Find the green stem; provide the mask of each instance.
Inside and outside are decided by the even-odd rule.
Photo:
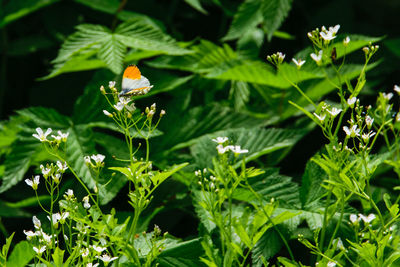
[[[323,248],[325,237],[326,230],[327,226],[328,216],[328,211],[332,194],[332,190],[329,190],[326,202],[326,204],[324,212],[324,217],[323,224],[321,232],[320,248],[319,248],[321,252],[323,249]],[[321,257],[321,255],[318,255],[317,261],[319,261]]]

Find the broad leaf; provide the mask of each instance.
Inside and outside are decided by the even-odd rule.
[[[270,40],[275,32],[281,25],[284,20],[287,16],[291,8],[292,2],[294,0],[263,0],[261,10],[263,17],[263,25],[267,32],[268,39]]]
[[[272,128],[270,129],[254,128],[241,128],[237,129],[233,129],[219,132],[201,137],[191,148],[191,153],[193,156],[198,167],[203,168],[212,166],[211,161],[212,158],[217,156],[216,143],[211,140],[219,136],[224,136],[228,137],[232,145],[240,145],[242,149],[246,149],[250,152],[240,155],[237,159],[238,163],[242,158],[247,162],[254,160],[263,155],[271,153],[277,150],[293,146],[306,132],[305,130],[276,129]],[[233,154],[230,159],[233,160]]]
[[[0,187],[0,193],[4,192],[24,179],[25,174],[34,158],[37,149],[41,146],[40,142],[32,137],[31,139],[25,140],[18,140],[12,145],[10,154],[7,157],[4,163],[5,169],[4,175],[2,178],[2,183]]]
[[[249,31],[256,27],[258,24],[262,22],[263,18],[261,10],[262,0],[246,0],[239,6],[238,10],[235,14],[231,25],[227,34],[223,39],[226,40],[231,40],[240,38],[244,34]]]

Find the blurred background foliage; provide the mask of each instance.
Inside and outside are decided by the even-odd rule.
[[[111,79],[120,83],[123,68],[129,64],[136,64],[155,87],[146,95],[137,99],[137,106],[142,109],[154,102],[168,113],[151,142],[151,158],[159,169],[188,160],[190,166],[176,175],[159,190],[142,223],[144,231],[150,222],[156,223],[175,236],[185,238],[196,235],[198,220],[190,199],[190,188],[194,169],[208,167],[215,150],[209,139],[216,136],[227,136],[250,151],[246,161],[270,171],[268,183],[275,185],[276,191],[262,193],[266,197],[281,197],[282,202],[303,210],[323,193],[312,192],[311,185],[323,179],[307,160],[322,147],[324,139],[308,120],[286,102],[290,99],[300,104],[306,104],[282,77],[290,77],[300,82],[313,99],[336,97],[332,88],[322,74],[315,71],[315,65],[309,57],[310,49],[307,32],[321,26],[341,25],[338,41],[350,34],[349,59],[353,64],[344,70],[349,79],[357,76],[364,56],[360,49],[369,42],[378,42],[381,48],[368,75],[364,96],[366,103],[373,103],[378,91],[388,91],[398,82],[400,49],[399,22],[400,1],[394,0],[337,0],[333,1],[259,0],[236,1],[228,0],[157,0],[140,1],[96,0],[4,0],[0,1],[0,119],[0,176],[3,180],[0,187],[0,229],[4,237],[17,230],[15,238],[23,239],[22,229],[30,228],[30,216],[39,210],[31,190],[21,182],[24,177],[37,173],[40,162],[51,159],[31,136],[37,126],[70,131],[69,146],[74,153],[69,157],[88,185],[93,187],[93,180],[83,163],[83,156],[97,152],[105,154],[110,161],[113,155],[127,154],[120,134],[102,113],[105,104],[99,92],[100,85],[107,85]],[[103,202],[107,208],[118,203],[119,217],[129,216],[129,206],[123,203],[127,193],[123,177],[116,176],[101,193]],[[297,75],[293,64],[284,64],[279,74],[265,60],[266,56],[277,51],[285,52],[287,62],[294,56],[302,55],[308,62]],[[388,191],[398,181],[384,174],[374,183]],[[63,189],[72,188],[79,193],[71,178],[63,181]],[[273,251],[265,252],[270,256],[280,250],[277,245]],[[343,56],[343,49],[338,45],[338,57]],[[300,190],[301,179],[307,181]]]

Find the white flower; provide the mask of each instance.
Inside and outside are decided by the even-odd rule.
[[[391,93],[382,93],[382,95],[385,99],[389,101],[393,96],[393,93],[389,92]]]
[[[349,218],[350,220],[353,224],[357,222],[358,222],[359,219],[358,218],[356,214],[351,214]]]
[[[359,218],[365,222],[363,223],[369,223],[373,221],[376,217],[375,214],[371,214],[373,213],[369,214],[368,216],[365,216],[361,214],[359,214]]]
[[[34,232],[30,230],[29,231],[23,230],[23,231],[27,238],[27,240],[31,240],[32,237],[37,236],[37,233]]]
[[[83,205],[85,209],[89,209],[91,206],[89,202],[89,196],[85,196],[83,199]]]
[[[220,144],[221,145],[219,145],[216,147],[218,151],[219,154],[223,154],[227,152],[232,146],[227,146],[225,147]]]
[[[357,129],[357,125],[353,125],[350,129],[346,126],[343,127],[343,129],[348,137],[352,137],[354,138],[355,136],[359,136],[360,129]]]
[[[63,173],[68,169],[67,163],[66,162],[62,163],[61,161],[57,161],[57,167],[58,167],[60,172]]]
[[[41,223],[39,219],[35,216],[34,215],[32,219],[33,221],[34,226],[36,229],[40,229],[41,227]]]
[[[331,33],[336,34],[340,28],[340,25],[338,24],[333,27],[329,27],[329,32],[333,32]]]
[[[321,123],[325,120],[326,116],[326,114],[320,115],[315,114],[317,113],[313,113]]]
[[[370,132],[366,134],[367,133],[363,133],[362,136],[363,141],[366,143],[368,142],[370,138],[376,134],[376,132],[370,131]]]
[[[164,116],[166,113],[166,111],[165,110],[161,110],[160,115],[160,116]]]
[[[113,115],[109,112],[107,110],[103,110],[103,112],[106,116],[111,117],[113,117]]]
[[[93,250],[94,250],[99,253],[100,253],[106,250],[107,248],[99,246],[93,245],[92,246]]]
[[[54,215],[53,213],[51,219],[50,216],[47,216],[47,217],[49,220],[50,222],[52,218],[53,224],[54,225],[56,225],[61,218],[61,215],[59,213],[55,213]]]
[[[61,174],[59,173],[57,173],[53,175],[52,176],[53,181],[57,184],[59,184],[61,179]]]
[[[333,32],[329,31],[325,32],[320,32],[320,36],[326,41],[329,41],[335,39],[336,37]]]
[[[64,196],[65,196],[66,199],[70,199],[74,197],[74,194],[72,189],[68,189]]]
[[[348,36],[343,40],[343,44],[346,48],[347,47],[350,41],[350,37]]]
[[[296,60],[295,58],[292,58],[292,60],[299,70],[306,61],[301,59]]]
[[[355,105],[354,104],[357,100],[357,98],[355,97],[351,97],[353,98],[349,98],[347,101],[347,103],[351,108]]]
[[[58,133],[60,139],[62,140],[60,141],[66,142],[69,135],[69,132],[65,133],[62,133],[60,130],[56,132]]]
[[[336,266],[336,263],[331,261],[330,261],[327,263],[327,267],[332,267]]]
[[[35,190],[37,190],[40,178],[40,177],[41,176],[37,175],[32,179],[26,179],[25,182]]]
[[[215,139],[213,139],[211,140],[217,143],[220,144],[226,143],[224,142],[228,141],[228,137],[218,137]]]
[[[97,164],[102,163],[105,158],[105,156],[101,154],[96,154],[98,155],[92,155],[91,157],[95,162]]]
[[[109,81],[109,88],[111,89],[115,87],[116,82],[114,81]]]
[[[63,212],[60,216],[59,220],[61,224],[64,224],[66,219],[69,217],[69,212]]]
[[[88,267],[96,267],[100,264],[99,263],[93,264],[94,263],[89,263],[85,266]]]
[[[107,264],[112,261],[116,260],[119,257],[113,257],[111,258],[108,254],[104,254],[101,256],[97,256],[95,257],[101,260],[105,263]]]
[[[33,247],[33,249],[36,253],[40,255],[46,250],[46,246],[42,246],[40,247],[36,248],[38,247]]]
[[[342,110],[343,109],[339,109],[335,107],[334,107],[330,110],[327,109],[327,111],[330,115],[331,114],[332,117],[336,117]]]
[[[374,119],[372,118],[368,115],[367,115],[365,119],[365,122],[368,128],[370,129],[373,123]]]
[[[113,106],[119,111],[120,111],[125,107],[131,102],[131,98],[121,97],[120,96],[119,101],[116,105]]]
[[[81,249],[81,256],[84,258],[88,256],[89,254],[89,249],[87,248],[83,249]]]
[[[47,137],[52,131],[51,127],[50,129],[49,127],[44,134],[43,130],[40,128],[36,128],[36,130],[37,134],[33,134],[33,138],[34,137],[40,140],[41,142],[48,141],[47,138]]]
[[[47,178],[50,172],[51,172],[51,168],[46,168],[42,165],[40,165],[40,168],[44,177]]]
[[[318,55],[314,53],[313,53],[309,56],[318,64],[321,62],[322,58],[323,51],[321,49],[318,53]]]
[[[393,89],[396,93],[400,94],[400,87],[398,85],[394,85],[394,89]]]
[[[246,149],[241,149],[241,147],[239,146],[230,146],[230,150],[236,154],[248,153],[249,151]]]
[[[343,250],[344,248],[343,242],[342,241],[340,237],[337,237],[339,238],[333,240],[333,244],[336,244],[336,249],[338,249]]]
[[[90,157],[88,156],[84,156],[84,160],[86,164],[90,164],[91,162]]]

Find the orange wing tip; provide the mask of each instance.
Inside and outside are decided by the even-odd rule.
[[[139,79],[141,78],[141,74],[140,71],[138,67],[134,65],[129,65],[125,70],[123,74],[123,78],[135,79]]]

